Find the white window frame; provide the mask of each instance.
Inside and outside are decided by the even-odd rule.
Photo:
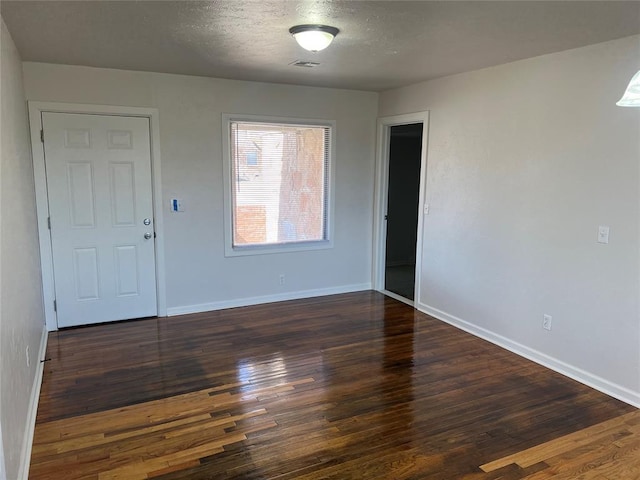
[[[223,181],[224,197],[224,221],[225,257],[282,253],[325,249],[333,248],[334,178],[334,170],[336,135],[336,122],[332,120],[325,120],[301,118],[234,114],[222,114]],[[326,170],[326,222],[325,227],[326,239],[320,240],[261,245],[251,245],[239,247],[233,247],[233,200],[232,195],[233,169],[231,153],[231,122],[264,123],[318,126],[329,128],[329,141],[328,164]]]

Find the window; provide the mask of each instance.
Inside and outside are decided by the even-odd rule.
[[[231,255],[263,253],[267,251],[275,251],[323,248],[329,247],[329,197],[332,124],[315,122],[279,120],[272,121],[257,117],[228,117],[224,123],[228,126],[225,152],[229,185],[226,185],[228,205],[226,228],[226,252]]]

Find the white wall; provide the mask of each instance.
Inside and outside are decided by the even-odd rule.
[[[29,455],[36,401],[41,372],[39,357],[44,331],[44,319],[35,210],[34,180],[28,129],[26,105],[23,87],[21,60],[3,20],[1,26],[1,45],[0,126],[1,134],[0,157],[0,267],[0,432],[6,478],[12,480],[24,477]],[[29,351],[27,365],[27,346]]]
[[[419,308],[501,344],[640,406],[640,110],[615,106],[632,75],[640,68],[640,36],[636,36],[440,79],[381,93],[379,115],[384,116],[430,109],[430,123],[426,196],[432,213],[426,218]],[[596,243],[598,225],[609,225],[611,230],[609,245]],[[542,330],[542,313],[553,315],[553,331]]]
[[[164,74],[33,63],[25,62],[23,66],[27,100],[150,107],[159,108],[163,189],[168,310],[170,314],[211,309],[265,300],[369,288],[371,273],[371,236],[375,127],[378,97],[375,93],[258,83]],[[334,248],[326,250],[227,258],[224,254],[221,119],[223,112],[336,120],[336,128]],[[169,200],[175,197],[184,200],[185,213],[169,213]],[[279,285],[280,273],[286,274],[286,285]]]

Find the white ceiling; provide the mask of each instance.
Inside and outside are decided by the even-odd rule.
[[[337,1],[267,0],[163,1],[8,1],[0,2],[1,13],[24,61],[32,61],[197,75],[225,78],[378,91],[439,77],[609,40],[640,33],[640,2],[632,1]],[[321,23],[338,27],[340,31],[333,44],[325,51],[314,53],[303,51],[288,33],[290,26],[303,23]],[[289,64],[297,60],[320,61],[320,66],[313,68],[295,67]]]

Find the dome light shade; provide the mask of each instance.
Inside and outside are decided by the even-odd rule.
[[[632,78],[623,96],[615,105],[626,107],[640,107],[640,71],[638,71]]]
[[[290,28],[289,32],[293,35],[298,44],[303,48],[309,51],[316,52],[325,49],[332,41],[339,31],[337,28],[323,25],[300,25]]]

